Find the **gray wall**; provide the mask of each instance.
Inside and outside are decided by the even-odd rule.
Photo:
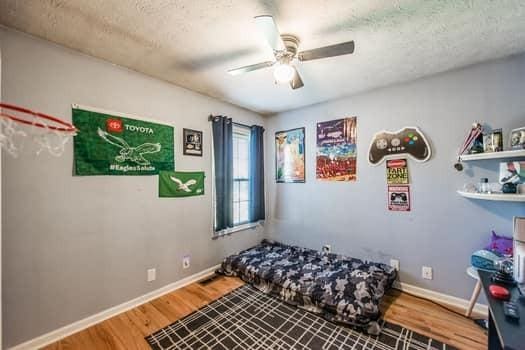
[[[36,157],[29,148],[17,160],[3,154],[3,267],[4,346],[11,346],[156,289],[219,263],[224,256],[255,244],[262,238],[262,229],[239,232],[220,240],[211,240],[212,220],[210,129],[207,117],[210,113],[228,115],[241,122],[263,124],[263,119],[256,114],[110,64],[25,35],[0,28],[0,39],[2,54],[2,84],[4,100],[59,116],[67,120],[71,119],[71,102],[167,121],[175,125],[175,163],[178,170],[205,170],[206,176],[206,196],[180,199],[158,199],[156,176],[119,177],[72,177],[72,147],[70,143],[64,155],[58,158],[44,154]],[[182,127],[204,130],[205,152],[202,158],[182,155]],[[146,283],[146,268],[157,267],[157,281]],[[191,269],[182,270],[181,259],[184,254],[191,254]]]
[[[492,229],[500,233],[512,234],[511,219],[513,215],[525,215],[525,205],[520,203],[487,202],[464,199],[455,193],[466,182],[478,182],[479,178],[486,176],[497,182],[497,161],[467,164],[466,171],[459,173],[453,168],[456,153],[473,121],[482,120],[494,127],[502,127],[507,141],[509,129],[525,125],[525,56],[522,56],[447,73],[406,84],[381,89],[356,96],[276,115],[266,123],[268,141],[266,147],[270,217],[265,232],[273,239],[318,249],[324,244],[330,244],[335,252],[386,262],[393,257],[401,260],[401,281],[463,298],[469,298],[474,282],[465,272],[471,253],[485,244]],[[418,126],[425,132],[433,147],[433,158],[425,164],[409,161],[413,210],[407,214],[387,211],[385,165],[373,167],[367,163],[367,153],[372,134],[383,129],[395,131],[404,126]],[[358,116],[358,180],[354,183],[335,183],[315,180],[315,122],[340,118],[346,116]],[[306,126],[306,184],[276,184],[274,180],[274,144],[271,139],[276,131]],[[434,267],[434,279],[430,281],[421,279],[421,265]]]

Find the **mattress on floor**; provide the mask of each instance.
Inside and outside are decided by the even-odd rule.
[[[289,303],[318,314],[333,322],[346,324],[365,331],[370,334],[378,334],[380,330],[378,321],[380,317],[379,304],[386,291],[390,289],[397,275],[396,269],[384,264],[368,262],[345,256],[333,254],[325,254],[314,250],[263,240],[259,245],[225,258],[218,272],[230,276],[237,276],[264,292],[276,296]]]

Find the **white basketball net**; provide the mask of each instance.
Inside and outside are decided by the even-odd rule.
[[[0,117],[0,147],[13,157],[17,157],[20,151],[22,144],[23,138],[27,136],[25,132],[17,129],[17,125],[14,121],[8,118]]]
[[[58,157],[62,155],[65,150],[65,146],[75,133],[69,133],[61,132],[47,128],[45,129],[36,130],[36,133],[32,134],[31,137],[33,141],[38,147],[36,154],[38,155],[44,151],[46,151],[53,156]]]
[[[34,145],[36,145],[35,152],[38,155],[46,151],[53,156],[59,157],[64,153],[66,144],[76,133],[72,132],[57,131],[49,127],[48,121],[33,115],[32,125],[20,123],[4,116],[0,115],[0,147],[13,157],[17,157],[21,154],[27,140],[32,140]],[[37,123],[45,125],[45,127],[38,127],[34,125]]]

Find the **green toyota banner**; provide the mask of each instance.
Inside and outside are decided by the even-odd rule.
[[[186,172],[164,171],[159,172],[159,197],[184,197],[202,195],[204,194],[204,182],[205,176],[204,172]]]
[[[174,170],[174,130],[172,126],[96,112],[77,108],[72,109],[72,119],[79,132],[74,138],[74,175],[152,175],[157,174],[162,170]]]

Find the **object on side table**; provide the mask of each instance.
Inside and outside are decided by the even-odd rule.
[[[513,266],[512,262],[510,258],[504,258],[496,263],[496,272],[492,276],[493,282],[510,285],[514,285],[515,283],[513,276]]]
[[[502,235],[498,235],[493,229],[491,236],[490,242],[485,248],[485,249],[493,252],[501,256],[506,255],[513,255],[513,238],[504,236]]]
[[[508,289],[504,287],[494,284],[493,284],[489,286],[489,291],[491,296],[497,299],[504,300],[509,300],[510,296],[510,293]]]
[[[478,250],[472,254],[471,259],[471,265],[477,268],[488,270],[496,270],[496,263],[502,258],[493,252],[488,250]]]
[[[503,307],[504,313],[506,317],[517,321],[520,317],[519,308],[517,304],[513,302],[504,302]]]

